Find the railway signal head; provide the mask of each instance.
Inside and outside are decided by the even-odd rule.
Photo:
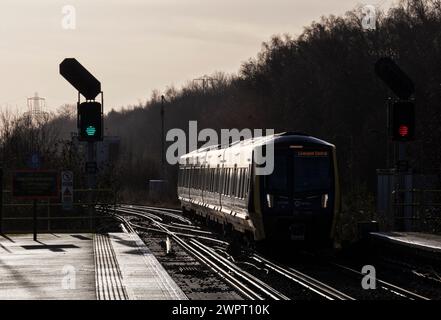
[[[78,109],[79,133],[79,140],[82,141],[90,141],[88,142],[102,141],[103,137],[102,132],[102,125],[103,121],[102,116],[102,107],[100,103],[96,102],[84,102],[79,105]]]
[[[392,137],[394,141],[400,141],[404,142],[413,140],[415,132],[415,107],[413,102],[409,101],[401,101],[393,103],[392,114],[392,121],[391,125],[392,133]]]
[[[79,62],[74,58],[65,58],[59,66],[60,74],[75,88],[88,100],[94,100],[97,95],[101,92],[101,83]]]
[[[375,65],[375,71],[378,77],[385,82],[390,89],[401,99],[406,100],[410,98],[412,94],[414,94],[415,90],[413,82],[403,70],[390,58],[385,57],[378,60]]]

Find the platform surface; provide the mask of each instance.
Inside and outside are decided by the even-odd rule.
[[[103,300],[112,299],[156,299],[167,300],[186,299],[185,295],[167,273],[136,234],[118,233],[105,234],[39,234],[38,242],[34,242],[31,235],[0,235],[0,299],[74,299],[91,300],[98,299]]]
[[[371,235],[375,238],[391,242],[398,245],[402,245],[428,251],[436,252],[441,254],[441,236],[437,235],[421,233],[411,232],[372,232]]]

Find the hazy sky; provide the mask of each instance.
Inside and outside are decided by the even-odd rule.
[[[75,57],[101,81],[105,97],[105,110],[144,101],[150,96],[153,89],[163,89],[167,86],[173,84],[179,87],[188,80],[217,71],[236,72],[243,61],[255,56],[260,49],[262,42],[268,40],[271,35],[287,33],[298,35],[303,27],[318,19],[321,15],[342,14],[360,4],[374,4],[386,9],[392,0],[265,0],[19,0],[0,0],[0,107],[25,108],[27,98],[37,92],[46,99],[48,107],[52,110],[65,103],[76,103],[77,93],[58,73],[59,63],[66,57]],[[63,14],[62,7],[71,4],[76,10],[76,30],[67,30],[62,27]]]

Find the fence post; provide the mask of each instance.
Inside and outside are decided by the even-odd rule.
[[[0,168],[0,234],[3,234],[3,168]]]
[[[37,227],[38,229],[37,222],[38,224],[37,215],[37,201],[35,198],[33,201],[33,230],[33,240],[36,241],[37,241]]]

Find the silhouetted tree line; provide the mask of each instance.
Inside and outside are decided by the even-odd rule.
[[[344,16],[322,17],[319,22],[313,22],[297,39],[288,35],[276,36],[264,44],[262,50],[255,58],[243,63],[237,75],[228,75],[218,72],[211,76],[217,80],[211,82],[204,88],[200,82],[188,82],[182,89],[168,88],[166,92],[165,116],[166,130],[178,127],[188,132],[188,120],[198,120],[198,129],[209,128],[219,130],[223,128],[274,128],[276,132],[291,131],[305,132],[337,144],[343,190],[346,194],[361,193],[368,196],[354,198],[372,204],[372,195],[375,191],[376,169],[393,167],[395,150],[392,143],[388,141],[386,125],[386,98],[394,96],[374,73],[374,64],[380,57],[391,56],[416,83],[416,101],[417,133],[416,140],[410,144],[409,153],[412,167],[418,172],[436,171],[440,170],[441,150],[439,144],[441,133],[439,108],[441,100],[441,0],[405,0],[385,13],[378,13],[376,30],[367,31],[362,28],[360,9],[349,12]],[[146,190],[147,180],[160,178],[160,156],[161,146],[160,115],[161,101],[159,92],[155,91],[149,101],[144,104],[119,111],[112,110],[107,116],[105,126],[110,133],[122,136],[121,170],[125,185],[132,195],[137,191]],[[169,166],[167,170],[169,179],[176,182],[176,168]]]

